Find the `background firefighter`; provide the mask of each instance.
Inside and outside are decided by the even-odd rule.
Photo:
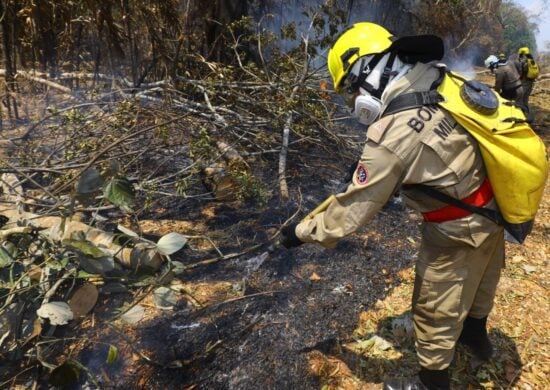
[[[342,96],[359,122],[368,126],[367,138],[351,182],[345,191],[336,195],[325,210],[311,218],[284,228],[281,243],[288,248],[306,243],[317,243],[332,249],[339,240],[367,224],[397,190],[408,206],[421,212],[424,217],[422,231],[423,239],[416,266],[416,275],[412,302],[417,354],[421,369],[417,378],[390,378],[385,383],[385,389],[417,388],[450,389],[448,368],[453,359],[456,342],[461,342],[471,347],[476,355],[483,359],[489,359],[493,352],[486,330],[487,317],[492,309],[496,288],[504,262],[504,237],[502,227],[477,214],[472,214],[438,201],[415,189],[415,185],[424,184],[463,201],[494,209],[496,205],[478,146],[470,134],[456,122],[447,111],[435,105],[428,105],[383,116],[384,110],[393,99],[406,93],[429,91],[441,75],[434,63],[443,57],[443,43],[438,37],[427,35],[397,38],[376,23],[355,23],[337,39],[328,54],[328,65],[336,92]]]
[[[529,61],[534,61],[533,56],[532,56],[528,47],[523,47],[518,50],[518,55],[517,59],[514,63],[515,67],[519,74],[522,85],[523,91],[523,96],[521,102],[529,112],[529,98],[533,89],[534,80],[539,75],[529,77]]]
[[[506,58],[500,60],[494,55],[490,55],[485,61],[485,66],[495,74],[495,83],[494,90],[504,98],[509,100],[513,100],[520,104],[525,111],[527,108],[523,106],[524,100],[524,93],[520,76],[515,66],[509,62]]]

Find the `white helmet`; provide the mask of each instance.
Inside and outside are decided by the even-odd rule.
[[[493,67],[497,64],[499,60],[498,59],[495,55],[491,55],[485,59],[484,63],[487,68],[489,68]]]

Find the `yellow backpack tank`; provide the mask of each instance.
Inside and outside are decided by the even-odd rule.
[[[533,58],[527,58],[527,72],[526,77],[531,80],[532,80],[536,79],[539,75],[540,74],[540,70],[538,65]]]
[[[421,97],[422,102],[415,105],[437,104],[447,110],[455,119],[462,126],[477,140],[502,218],[491,218],[502,224],[517,242],[522,242],[530,231],[543,194],[548,175],[548,160],[546,146],[529,125],[523,111],[512,102],[502,98],[483,83],[473,80],[468,80],[456,73],[441,69],[442,77],[435,85],[436,89]],[[406,103],[413,101],[406,96],[415,94],[417,103],[422,93],[413,93],[400,96],[396,102],[392,101],[383,116],[412,107]],[[439,199],[464,208],[454,199],[448,199],[446,195],[438,193]],[[447,198],[442,200],[441,195]],[[436,190],[431,190],[430,195]]]
[[[478,142],[497,203],[504,218],[509,223],[518,224],[532,220],[537,212],[544,190],[548,174],[548,164],[546,147],[543,142],[528,124],[524,113],[512,103],[493,93],[498,102],[498,108],[492,113],[481,113],[464,97],[463,78],[451,72],[445,76],[438,90],[446,99],[438,104],[449,111],[458,123],[467,130]],[[488,87],[478,94],[491,92]]]

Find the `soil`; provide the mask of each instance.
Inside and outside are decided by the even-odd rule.
[[[70,327],[84,342],[69,342],[68,347],[86,370],[77,384],[68,388],[220,389],[380,389],[383,378],[414,375],[418,368],[411,329],[410,302],[414,274],[413,267],[419,245],[420,215],[405,208],[398,197],[391,200],[369,225],[344,240],[333,250],[307,244],[290,250],[278,247],[269,252],[270,236],[299,209],[302,216],[336,189],[338,180],[319,152],[316,158],[296,168],[300,172],[291,183],[293,202],[281,202],[275,195],[265,210],[242,204],[199,202],[177,212],[179,219],[169,209],[142,223],[142,228],[152,235],[160,236],[171,231],[193,235],[208,233],[210,240],[195,238],[171,259],[188,265],[202,263],[173,278],[170,286],[177,294],[177,303],[169,310],[158,309],[149,293],[139,303],[145,310],[145,317],[133,326],[118,320],[109,325],[104,322],[124,302],[136,302],[146,288],[134,295],[116,294],[103,296],[91,316]],[[507,388],[540,389],[550,387],[547,313],[550,309],[548,294],[548,259],[550,255],[550,189],[548,185],[534,230],[524,245],[507,244],[507,262],[489,322],[490,336],[496,348],[495,358],[487,363],[480,362],[466,349],[458,346],[451,370],[453,388]],[[549,95],[536,88],[531,99],[535,120],[534,127],[546,144],[550,146],[550,118]],[[113,364],[105,362],[110,343],[118,348],[118,355]],[[205,259],[215,259],[209,264],[203,264]]]

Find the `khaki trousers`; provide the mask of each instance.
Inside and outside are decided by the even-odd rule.
[[[528,80],[522,80],[523,95],[521,103],[523,104],[525,108],[529,111],[529,99],[532,92],[533,88],[534,81],[532,80],[526,79]]]
[[[416,268],[416,275],[412,303],[413,318],[416,337],[416,352],[421,366],[428,369],[439,370],[447,368],[453,360],[455,345],[461,332],[463,323],[466,317],[482,318],[488,315],[492,309],[497,286],[504,263],[504,237],[502,228],[492,233],[479,247],[475,248],[466,244],[451,240],[442,234],[431,230],[428,236],[424,235]]]

